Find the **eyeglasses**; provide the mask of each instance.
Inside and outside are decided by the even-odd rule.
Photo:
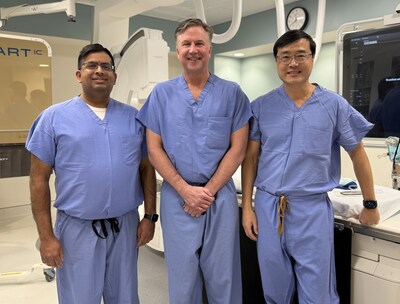
[[[293,59],[298,63],[302,63],[306,61],[312,54],[311,53],[309,54],[300,53],[298,54],[290,55],[276,56],[280,61],[281,63],[285,64],[289,64],[292,60]]]
[[[91,62],[86,62],[82,64],[81,68],[84,66],[86,69],[91,70],[97,70],[99,66],[100,66],[102,70],[107,71],[107,72],[114,71],[114,66],[110,63],[103,63],[93,62],[89,61]]]

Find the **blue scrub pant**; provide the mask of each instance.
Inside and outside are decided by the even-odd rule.
[[[99,304],[103,296],[104,304],[132,304],[139,303],[138,294],[137,263],[138,251],[136,247],[136,235],[139,218],[137,208],[135,210],[117,218],[119,223],[120,232],[113,234],[109,223],[105,221],[108,232],[108,237],[104,239],[97,236],[92,227],[92,220],[83,220],[68,215],[62,211],[57,211],[55,230],[56,237],[60,240],[64,251],[64,262],[62,267],[57,270],[57,287],[59,304]],[[101,231],[99,221],[96,225],[97,230]]]
[[[334,218],[332,206],[327,194],[322,194],[304,197],[287,198],[288,208],[285,213],[283,234],[279,237],[278,230],[278,198],[264,191],[257,190],[255,198],[255,208],[258,224],[258,238],[257,245],[258,257],[265,299],[267,303],[286,304],[292,303],[296,287],[300,304],[330,304],[339,303],[339,298],[336,289],[336,278],[334,254]]]
[[[238,207],[236,192],[232,180],[217,193],[217,198],[205,214],[197,218],[191,216],[184,212],[182,199],[170,185],[164,181],[161,192],[161,220],[163,233],[165,256],[168,274],[169,296],[169,304],[202,304],[203,276],[209,304],[238,304],[242,303],[241,267],[240,262],[239,228]]]

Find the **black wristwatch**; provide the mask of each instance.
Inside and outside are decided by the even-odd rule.
[[[155,213],[151,213],[153,214],[144,214],[144,218],[151,221],[152,222],[157,222],[158,220],[159,215]]]
[[[363,200],[363,206],[368,209],[373,209],[377,208],[377,201],[375,200]]]

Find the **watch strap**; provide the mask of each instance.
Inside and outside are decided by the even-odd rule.
[[[145,213],[144,216],[144,218],[151,221],[152,222],[157,222],[158,220],[159,215],[155,213],[149,214]]]

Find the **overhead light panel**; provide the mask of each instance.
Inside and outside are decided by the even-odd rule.
[[[241,52],[236,52],[238,53],[234,53],[234,57],[244,57],[245,54]]]

